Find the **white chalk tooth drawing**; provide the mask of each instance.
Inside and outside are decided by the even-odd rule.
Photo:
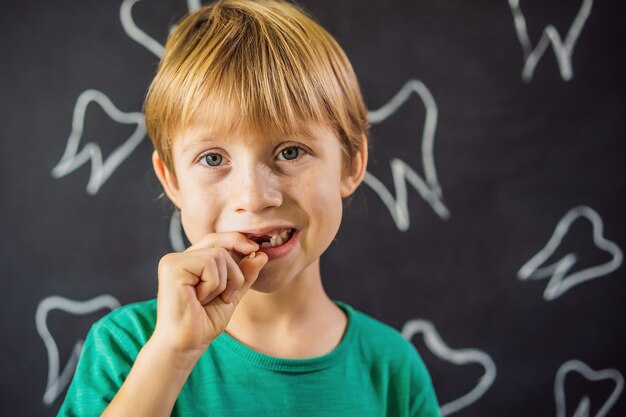
[[[58,348],[56,343],[47,326],[47,317],[49,312],[56,309],[61,310],[74,315],[83,315],[92,313],[102,309],[114,310],[120,306],[119,301],[112,296],[105,294],[83,302],[71,300],[60,296],[51,296],[46,298],[40,302],[37,308],[35,319],[37,331],[42,339],[46,348],[48,356],[48,376],[47,383],[43,399],[44,405],[51,405],[69,384],[75,370],[83,345],[83,340],[76,341],[70,357],[62,372],[59,372],[60,368],[60,362]]]
[[[130,38],[134,40],[158,57],[161,58],[164,52],[164,46],[148,35],[136,25],[132,16],[132,7],[141,0],[124,0],[120,7],[120,21],[124,30]]]
[[[52,171],[52,176],[58,179],[69,174],[91,160],[91,173],[86,189],[88,194],[95,195],[118,166],[128,157],[144,138],[146,133],[142,112],[134,112],[128,113],[122,112],[115,107],[109,98],[100,91],[90,89],[81,93],[74,107],[72,125],[72,131],[68,139],[64,153],[60,160]],[[94,143],[87,143],[80,152],[78,148],[84,132],[84,120],[87,107],[91,102],[97,103],[111,119],[119,123],[128,124],[137,124],[136,128],[132,135],[120,146],[111,153],[104,162],[100,147]]]
[[[189,11],[192,12],[200,8],[201,6],[201,1],[199,0],[187,0],[187,6]]]
[[[570,372],[576,371],[589,381],[613,380],[615,383],[615,388],[594,417],[604,417],[609,411],[615,403],[623,390],[624,384],[624,378],[618,370],[614,369],[606,369],[599,371],[595,371],[579,360],[573,359],[563,364],[557,372],[555,380],[554,389],[557,412],[556,417],[566,417],[566,402],[564,385],[566,375]],[[590,398],[585,395],[579,403],[572,417],[590,417]]]
[[[440,411],[442,417],[452,414],[470,405],[475,402],[486,393],[493,383],[496,377],[496,366],[490,356],[484,352],[477,349],[452,349],[447,346],[440,336],[431,322],[423,319],[415,319],[407,321],[401,331],[404,337],[410,341],[417,334],[422,333],[423,335],[425,344],[432,353],[441,359],[456,365],[464,365],[474,363],[481,365],[485,371],[478,383],[471,391],[459,398],[441,406]]]
[[[549,282],[543,294],[543,298],[547,301],[554,300],[573,287],[586,281],[606,275],[617,269],[621,265],[623,258],[622,250],[613,242],[606,239],[603,235],[603,226],[602,219],[596,211],[587,206],[577,206],[568,211],[566,215],[560,220],[553,234],[546,245],[542,249],[520,268],[517,274],[518,280],[538,280],[550,277]],[[597,247],[606,251],[612,255],[612,259],[603,264],[583,269],[570,275],[567,275],[572,267],[576,263],[577,257],[574,253],[569,253],[553,264],[540,267],[555,251],[569,230],[572,223],[580,217],[586,217],[593,225],[593,241]]]
[[[580,8],[568,31],[564,43],[554,25],[547,25],[544,29],[541,37],[537,45],[533,48],[528,35],[526,20],[523,14],[518,0],[509,0],[508,2],[513,15],[516,32],[518,38],[522,46],[524,58],[524,66],[522,72],[522,79],[526,82],[530,82],[533,77],[536,66],[550,44],[552,45],[557,61],[561,76],[566,81],[573,79],[572,57],[576,43],[589,16],[593,5],[593,0],[583,0]]]
[[[381,123],[398,110],[410,97],[413,92],[419,96],[425,107],[426,114],[421,143],[422,159],[426,180],[424,181],[416,171],[412,169],[410,165],[398,158],[392,158],[390,164],[396,196],[395,198],[382,182],[368,171],[365,175],[364,182],[377,193],[388,209],[399,231],[407,231],[410,225],[406,182],[410,183],[421,196],[441,218],[446,219],[450,218],[450,213],[442,201],[442,191],[438,181],[434,160],[433,151],[438,112],[435,101],[425,84],[417,80],[409,80],[393,98],[379,109],[369,111],[368,116],[371,124]]]
[[[164,52],[164,46],[139,28],[132,17],[132,9],[135,4],[142,0],[124,0],[120,7],[120,21],[124,30],[130,38],[134,40],[158,57],[161,58]],[[190,12],[193,12],[201,7],[201,0],[187,0],[187,7]],[[176,26],[171,26],[169,29],[169,34],[174,30]]]

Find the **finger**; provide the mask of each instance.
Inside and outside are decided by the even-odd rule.
[[[241,289],[241,288],[245,282],[245,278],[239,266],[232,257],[227,255],[226,260],[227,273],[228,277],[226,285],[226,289],[221,293],[222,300],[226,303],[230,303],[232,300],[232,294],[237,291]]]
[[[247,255],[251,252],[259,250],[259,245],[255,242],[247,238],[244,234],[237,232],[222,232],[218,233],[209,233],[197,242],[189,247],[186,251],[190,251],[214,247],[221,247],[226,249],[238,258],[243,257],[240,255]]]
[[[206,261],[200,256],[183,255],[180,253],[171,253],[162,257],[159,263],[158,269],[159,285],[163,285],[170,286],[175,285],[196,286],[200,280],[200,276],[203,270],[206,266]]]
[[[250,259],[249,257],[245,257],[239,264],[239,268],[240,268],[245,280],[242,286],[238,291],[238,302],[254,283],[258,277],[260,270],[266,265],[269,259],[266,253],[258,251],[254,259]]]
[[[201,257],[204,263],[204,267],[199,276],[199,281],[195,288],[196,294],[199,301],[204,305],[221,293],[226,286],[227,273],[226,262],[226,258],[231,258],[226,251],[222,249],[213,248],[209,252],[204,254]]]

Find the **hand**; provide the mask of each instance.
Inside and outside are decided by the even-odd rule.
[[[166,254],[160,261],[158,271],[157,324],[150,343],[167,347],[176,352],[198,359],[212,341],[223,332],[241,299],[257,279],[259,272],[269,259],[264,252],[257,252],[255,259],[248,259],[248,254],[259,249],[259,245],[242,234],[237,232],[226,233],[211,233],[183,252]]]

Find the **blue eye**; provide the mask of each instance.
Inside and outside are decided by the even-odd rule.
[[[208,166],[219,166],[224,158],[219,154],[213,153],[207,153],[203,158]]]
[[[298,147],[289,147],[287,148],[286,148],[281,151],[281,155],[287,160],[293,160],[297,159],[302,149]]]

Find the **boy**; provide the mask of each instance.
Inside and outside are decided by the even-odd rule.
[[[429,374],[415,348],[394,329],[341,302],[331,300],[323,290],[319,259],[339,230],[343,200],[351,195],[363,179],[367,163],[367,113],[353,70],[343,51],[330,35],[295,5],[276,0],[223,0],[206,6],[186,17],[168,39],[162,61],[147,94],[144,109],[149,134],[155,146],[153,167],[169,199],[180,209],[183,228],[192,245],[184,252],[165,255],[158,265],[158,299],[119,308],[95,324],[88,335],[76,373],[60,412],[61,416],[199,416],[440,416]]]

